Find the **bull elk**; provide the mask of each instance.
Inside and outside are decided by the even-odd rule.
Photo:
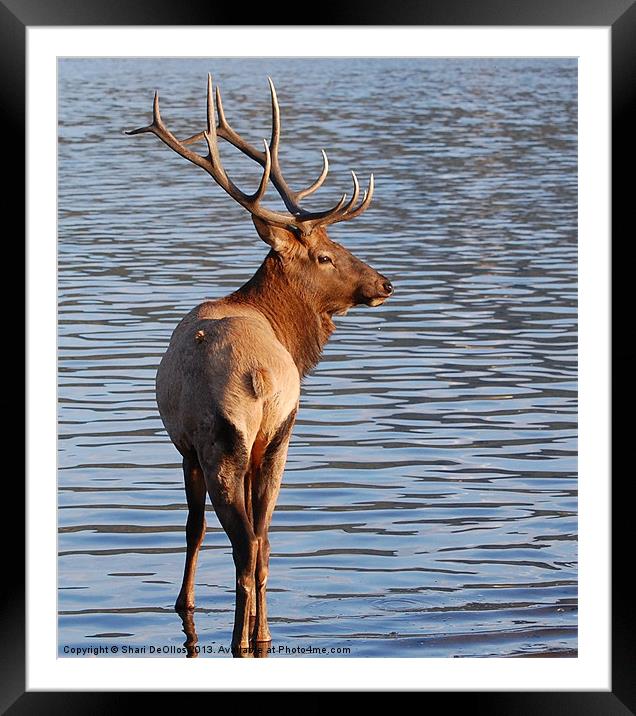
[[[379,306],[394,292],[391,282],[327,236],[327,226],[357,217],[369,206],[373,193],[373,174],[361,200],[358,180],[353,172],[353,191],[349,201],[346,194],[329,210],[309,212],[299,204],[323,184],[329,168],[324,150],[321,175],[307,188],[293,192],[283,177],[279,163],[280,111],[275,88],[270,78],[272,135],[261,151],[241,137],[226,120],[218,87],[213,92],[212,79],[207,75],[207,129],[180,142],[162,121],[157,92],[154,99],[152,124],[126,133],[130,135],[152,133],[179,155],[205,170],[230,196],[250,213],[258,235],[271,248],[260,267],[247,283],[226,297],[205,301],[190,311],[176,327],[156,375],[156,394],[160,415],[170,438],[182,457],[188,510],[184,578],[174,609],[181,612],[194,610],[194,579],[198,553],[205,534],[205,500],[207,492],[220,522],[230,540],[236,571],[236,596],[232,648],[235,656],[249,651],[250,643],[271,641],[267,620],[266,593],[270,551],[268,530],[281,483],[289,442],[298,409],[301,380],[318,362],[325,343],[336,328],[332,318],[357,305]],[[228,176],[219,157],[219,138],[228,142],[264,169],[255,193],[246,195]],[[262,202],[270,179],[288,211],[267,209]],[[202,155],[187,146],[205,140],[208,154]]]

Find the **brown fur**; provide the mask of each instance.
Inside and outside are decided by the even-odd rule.
[[[226,299],[228,305],[254,306],[267,318],[278,340],[288,351],[295,363],[301,376],[306,375],[319,361],[324,346],[335,329],[331,316],[319,306],[311,305],[309,296],[305,295],[301,287],[295,287],[286,275],[281,261],[272,251],[251,280],[244,286]]]

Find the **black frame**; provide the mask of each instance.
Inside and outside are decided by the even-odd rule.
[[[634,144],[632,136],[636,121],[636,0],[429,0],[425,2],[358,3],[320,4],[320,25],[599,26],[611,27],[612,99],[612,251],[621,257],[612,263],[612,336],[618,336],[622,327],[614,317],[614,308],[630,304],[628,273],[634,237],[628,237],[631,206],[634,202]],[[246,13],[242,4],[221,8],[199,0],[165,0],[114,2],[59,0],[0,0],[0,117],[4,124],[4,175],[9,179],[2,193],[4,213],[19,225],[26,213],[8,210],[25,206],[24,181],[26,34],[27,26],[162,25],[241,25]],[[618,556],[623,543],[630,546],[632,503],[626,490],[631,481],[629,472],[622,481],[617,480],[612,489],[612,666],[611,691],[511,692],[442,692],[445,708],[467,706],[470,711],[498,714],[636,714],[636,650],[634,646],[634,619],[628,570]],[[25,559],[5,570],[5,586],[1,594],[0,630],[3,648],[0,654],[0,712],[15,716],[34,713],[59,714],[109,713],[142,706],[149,707],[146,692],[25,692]],[[250,26],[306,24],[274,3],[249,8]],[[24,484],[5,470],[4,503],[16,515],[24,503]],[[629,444],[629,421],[617,419],[618,406],[612,382],[612,452]],[[634,350],[629,339],[612,346],[612,371],[618,371],[634,364]],[[296,693],[292,708],[313,713],[324,707],[323,695],[316,695],[309,704]],[[162,708],[184,708],[181,694],[160,692]],[[4,519],[5,545],[16,542],[15,524]],[[10,325],[4,329],[5,341],[20,331]],[[624,381],[620,395],[633,393]],[[279,15],[295,22],[275,22]],[[218,702],[207,703],[208,708],[218,708]],[[49,549],[51,543],[43,540],[43,549]],[[440,694],[427,692],[426,699]],[[3,329],[9,316],[3,315]],[[625,551],[627,566],[631,555]]]

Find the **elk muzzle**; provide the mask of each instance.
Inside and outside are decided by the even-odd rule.
[[[381,305],[388,298],[393,294],[394,290],[393,284],[385,277],[377,273],[374,280],[360,287],[358,302],[369,306],[374,307]]]

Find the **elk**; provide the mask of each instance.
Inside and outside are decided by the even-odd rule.
[[[236,572],[235,617],[231,644],[234,655],[246,655],[252,643],[272,640],[267,620],[266,595],[270,550],[268,530],[280,488],[290,438],[298,410],[301,380],[318,363],[323,348],[335,328],[333,317],[357,305],[379,306],[394,292],[391,282],[327,236],[327,226],[359,216],[371,203],[374,185],[373,174],[361,200],[359,183],[353,171],[353,193],[349,201],[346,194],[329,210],[309,212],[299,203],[322,185],[328,172],[328,159],[323,149],[323,168],[318,178],[305,189],[293,192],[283,177],[279,163],[280,109],[274,85],[270,77],[272,128],[270,141],[260,151],[234,131],[225,117],[219,87],[213,88],[211,75],[207,79],[207,129],[180,142],[161,120],[158,93],[154,97],[152,124],[125,133],[130,135],[152,133],[179,155],[205,170],[228,195],[250,213],[258,236],[271,248],[253,277],[227,297],[205,301],[194,308],[177,324],[156,375],[157,405],[167,433],[182,457],[187,507],[185,576],[174,608],[181,613],[194,610],[194,581],[198,553],[206,532],[205,501],[206,492],[231,543]],[[220,137],[264,168],[258,189],[247,195],[227,176],[219,152]],[[269,209],[261,203],[270,179],[285,206],[286,212]],[[206,141],[207,155],[191,150],[188,145]]]

